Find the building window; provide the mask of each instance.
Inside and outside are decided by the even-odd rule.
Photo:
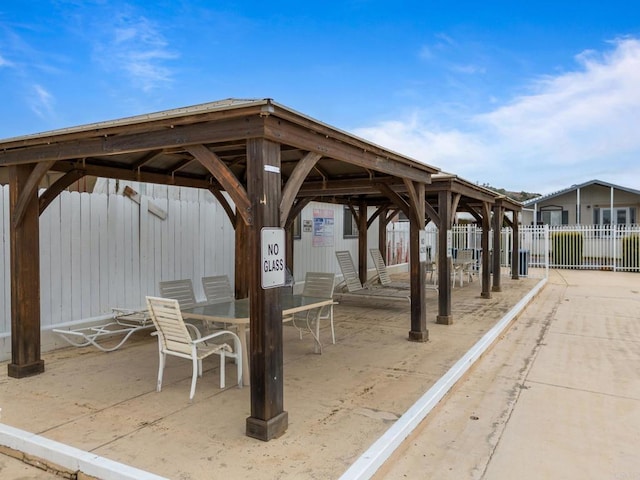
[[[594,208],[593,211],[594,216],[593,221],[595,225],[611,225],[612,221],[612,218],[614,218],[617,225],[637,224],[636,207],[619,207],[613,209],[613,217],[612,216],[612,210],[609,208]]]
[[[538,214],[539,216],[538,221],[548,225],[554,226],[559,225],[564,225],[568,224],[568,211],[564,211],[561,207],[543,207]]]
[[[343,215],[343,238],[358,238],[358,232],[357,223],[349,207],[345,205]]]
[[[293,232],[293,238],[296,239],[301,239],[301,215],[299,214],[294,221],[292,226]]]

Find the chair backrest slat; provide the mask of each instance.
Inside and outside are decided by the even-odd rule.
[[[178,301],[180,308],[186,309],[195,307],[197,303],[195,297],[193,286],[191,279],[180,279],[182,280],[165,281],[159,282],[160,294],[162,298],[174,299]]]
[[[186,354],[191,354],[192,349],[191,344],[191,337],[182,317],[178,300],[174,299],[154,297],[146,297],[148,310],[152,319],[164,348],[173,351],[177,351]]]
[[[365,289],[364,288],[359,278],[349,251],[336,251],[335,253],[343,276],[344,282],[349,292],[354,292]]]
[[[333,294],[335,277],[335,273],[315,272],[307,272],[303,289],[303,295],[308,296],[322,298],[332,298]]]
[[[208,303],[211,304],[234,300],[234,295],[227,275],[219,275],[215,276],[202,277],[202,283],[204,292]]]
[[[373,259],[374,264],[381,284],[384,285],[391,285],[392,281],[388,273],[385,262],[379,249],[370,249],[370,253]]]

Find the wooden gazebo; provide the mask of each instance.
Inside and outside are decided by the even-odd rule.
[[[283,363],[281,307],[277,289],[262,289],[260,281],[260,232],[263,227],[288,227],[299,212],[312,199],[330,198],[339,191],[349,195],[353,204],[365,207],[367,196],[357,193],[360,188],[373,185],[378,193],[395,198],[397,189],[404,191],[410,208],[412,272],[420,272],[418,232],[425,224],[425,189],[438,169],[367,142],[305,116],[270,100],[229,100],[15,138],[0,141],[0,166],[9,169],[11,233],[11,362],[8,367],[8,374],[15,379],[44,372],[40,343],[39,216],[60,192],[85,175],[207,189],[218,199],[225,209],[236,232],[236,296],[250,296],[251,415],[247,420],[247,434],[263,440],[277,437],[287,429],[288,420],[283,405]],[[412,275],[411,340],[424,341],[428,339],[424,298],[424,275]],[[64,174],[38,197],[39,182],[50,171]],[[312,196],[298,196],[302,186],[312,184],[319,192]],[[226,192],[233,201],[235,210],[221,193]]]
[[[268,99],[256,100],[228,100],[14,138],[0,141],[0,174],[8,172],[10,186],[11,302],[11,361],[7,370],[11,377],[20,378],[44,372],[40,341],[39,216],[57,195],[82,177],[91,176],[207,189],[218,199],[236,231],[236,298],[250,297],[251,325],[250,332],[251,414],[246,423],[247,435],[266,441],[279,436],[287,429],[288,419],[283,403],[283,358],[281,308],[278,289],[262,289],[260,277],[260,235],[263,227],[286,228],[287,265],[293,262],[292,222],[305,206],[312,200],[348,204],[356,219],[359,232],[359,274],[366,281],[367,229],[377,218],[380,223],[381,247],[386,224],[397,211],[403,211],[410,220],[411,315],[408,340],[423,342],[428,340],[425,303],[425,267],[420,261],[420,232],[430,219],[439,226],[443,246],[456,209],[470,211],[485,228],[487,252],[489,223],[492,216],[495,227],[501,225],[505,209],[518,210],[520,205],[452,175],[438,175],[438,169],[366,141],[315,120]],[[440,270],[439,323],[452,323],[448,266]],[[490,298],[488,257],[484,255],[482,296]],[[59,179],[38,196],[41,179],[52,171],[60,175]],[[499,275],[494,276],[493,291],[500,291]],[[441,265],[446,265],[446,249],[440,249]],[[376,207],[372,217],[365,214],[370,206]],[[233,205],[228,202],[223,191],[231,198]]]

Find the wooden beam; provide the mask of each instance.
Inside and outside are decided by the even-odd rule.
[[[452,195],[451,216],[451,223],[454,224],[459,202],[461,197],[462,196],[458,193]]]
[[[423,168],[419,165],[415,166],[385,157],[362,148],[343,142],[331,137],[319,135],[312,131],[273,117],[266,117],[265,122],[265,128],[264,133],[265,137],[281,143],[285,143],[299,148],[321,152],[324,156],[355,165],[374,171],[380,172],[401,178],[406,178],[418,182],[431,183],[431,174],[427,165]]]
[[[12,216],[12,220],[16,225],[20,224],[22,220],[28,205],[31,201],[34,194],[37,196],[38,187],[41,180],[55,162],[51,161],[36,164],[30,172],[29,176],[22,188],[17,203],[14,207]]]
[[[411,299],[411,328],[409,332],[409,340],[416,342],[426,342],[429,338],[426,319],[426,306],[425,301],[426,285],[426,262],[420,260],[420,236],[425,224],[425,193],[424,184],[420,183],[416,183],[411,185],[409,189],[412,206],[413,215],[410,220],[410,277]]]
[[[263,119],[257,115],[244,118],[235,118],[208,123],[199,123],[188,125],[180,125],[173,128],[164,127],[160,130],[148,131],[141,131],[136,133],[111,135],[100,135],[69,141],[62,139],[57,142],[21,148],[17,148],[0,151],[0,166],[4,166],[46,161],[72,159],[140,152],[183,146],[235,141],[261,136],[263,132]]]
[[[220,182],[224,189],[231,197],[236,207],[236,214],[240,215],[248,225],[252,225],[251,207],[247,193],[244,187],[230,169],[218,158],[216,154],[203,145],[191,145],[185,148],[190,153]]]
[[[57,180],[40,195],[39,200],[39,214],[41,215],[55,198],[64,190],[77,181],[85,176],[85,173],[81,170],[76,169],[68,172]]]
[[[311,170],[322,156],[322,154],[314,152],[309,152],[298,162],[292,174],[289,178],[283,190],[280,208],[280,218],[283,223],[287,221],[292,206],[300,187]]]
[[[406,200],[387,185],[383,183],[376,184],[376,185],[380,192],[389,198],[393,203],[395,205],[409,218],[411,217],[410,207]]]
[[[431,219],[438,228],[442,222],[438,213],[432,205],[427,201],[425,201],[425,212]]]
[[[236,228],[237,220],[237,216],[235,212],[227,200],[227,199],[220,190],[212,186],[211,185],[208,189],[218,201],[222,207],[225,211],[234,229]]]

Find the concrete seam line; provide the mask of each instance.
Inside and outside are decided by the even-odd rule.
[[[391,455],[429,413],[433,408],[500,335],[513,320],[539,292],[547,282],[547,278],[544,278],[527,294],[468,351],[415,403],[345,471],[339,480],[362,480],[371,478]]]
[[[67,469],[72,472],[79,472],[105,480],[167,480],[166,478],[87,452],[5,424],[0,424],[0,444],[20,452],[37,457],[43,460]]]

